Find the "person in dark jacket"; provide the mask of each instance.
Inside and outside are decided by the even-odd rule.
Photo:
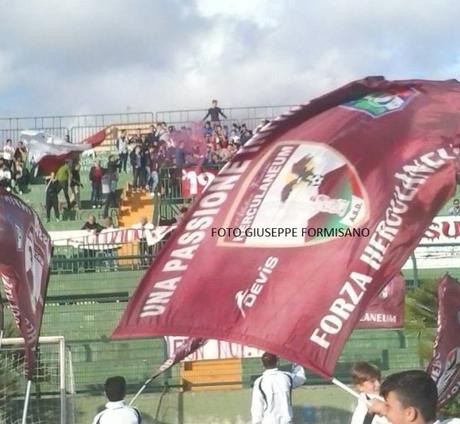
[[[48,180],[45,191],[45,202],[47,221],[49,224],[50,220],[50,212],[53,207],[54,211],[56,221],[59,221],[58,195],[59,188],[59,184],[55,177],[54,171],[50,176],[46,178]]]
[[[218,104],[217,100],[212,100],[212,107],[208,109],[207,113],[203,119],[205,122],[209,115],[209,118],[210,116],[212,126],[214,127],[220,124],[220,116],[221,116],[225,119],[227,119],[227,117],[223,112],[221,108],[216,105]]]
[[[146,165],[146,160],[145,153],[142,151],[141,146],[136,146],[134,150],[132,151],[131,156],[131,164],[133,168],[133,192],[136,192],[141,189],[145,185]]]
[[[100,160],[95,162],[95,165],[91,167],[89,175],[89,179],[92,185],[91,199],[92,209],[96,208],[97,206],[102,207],[102,177],[104,173],[104,169],[101,166]]]

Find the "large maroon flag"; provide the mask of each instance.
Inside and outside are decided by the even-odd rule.
[[[355,328],[373,329],[384,328],[400,328],[404,326],[405,292],[405,281],[403,276],[398,275],[392,279],[368,305],[363,315]]]
[[[227,340],[267,350],[307,367],[324,376],[331,377],[343,346],[370,301],[401,268],[437,212],[454,192],[457,151],[452,147],[460,141],[460,84],[456,82],[407,81],[391,82],[378,76],[352,83],[295,109],[274,120],[249,141],[223,169],[198,199],[140,283],[114,333],[114,338],[178,335]]]
[[[15,196],[0,188],[0,275],[3,281],[5,295],[8,301],[16,323],[25,342],[26,369],[28,378],[32,380],[36,351],[41,325],[48,279],[51,254],[51,240],[41,223],[36,212]]]
[[[428,367],[428,372],[436,382],[438,389],[438,407],[441,408],[452,398],[460,393],[460,283],[448,275],[446,275],[439,281],[438,292],[438,323],[437,334],[433,350],[433,357]]]

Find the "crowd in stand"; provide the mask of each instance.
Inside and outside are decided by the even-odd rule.
[[[29,173],[26,166],[27,156],[27,150],[22,141],[19,141],[15,147],[14,147],[11,139],[7,139],[0,158],[0,186],[4,188],[9,192],[13,191],[17,194],[22,194],[29,181]]]
[[[247,142],[253,135],[252,131],[244,124],[233,123],[231,127],[221,124],[220,116],[226,117],[222,110],[217,106],[217,101],[213,100],[213,107],[209,109],[200,128],[188,128],[184,126],[177,130],[174,126],[169,126],[164,122],[152,124],[147,134],[142,134],[140,128],[135,135],[128,136],[124,129],[116,141],[116,147],[119,159],[118,172],[126,172],[129,164],[132,171],[132,185],[133,191],[147,190],[153,195],[159,188],[159,173],[161,168],[173,167],[179,172],[170,176],[174,178],[181,176],[181,169],[189,166],[214,167],[226,162],[234,156],[239,148]],[[263,120],[256,131],[269,121]],[[206,121],[208,117],[212,118]]]
[[[108,216],[108,208],[114,205],[119,172],[132,173],[132,182],[131,187],[133,192],[148,191],[153,196],[155,192],[161,192],[160,179],[160,172],[162,168],[172,169],[168,177],[180,181],[182,169],[189,166],[218,167],[232,158],[240,147],[252,137],[253,133],[245,124],[234,123],[230,125],[221,124],[220,117],[227,118],[222,109],[218,107],[217,101],[213,100],[211,105],[201,124],[193,128],[168,126],[165,122],[153,123],[146,135],[139,128],[135,134],[127,134],[126,130],[122,130],[116,140],[116,154],[112,155],[105,166],[96,158],[88,174],[91,185],[91,208],[104,208],[104,217]],[[81,208],[80,189],[81,185],[80,174],[81,167],[79,157],[75,156],[60,167],[57,171],[46,177],[45,203],[46,215],[49,223],[53,209],[56,221],[60,219],[59,194],[63,192],[66,204],[68,210]],[[27,165],[27,148],[21,140],[14,147],[12,140],[7,139],[0,156],[0,186],[21,195],[29,184],[31,171]],[[258,128],[269,122],[264,120]]]

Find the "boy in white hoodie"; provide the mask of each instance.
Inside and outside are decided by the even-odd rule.
[[[359,392],[362,399],[358,403],[353,414],[351,424],[388,424],[386,418],[380,416],[369,412],[366,401],[377,398],[379,398],[380,383],[381,375],[380,370],[375,365],[365,362],[358,362],[352,367],[351,374],[352,381],[356,388]]]

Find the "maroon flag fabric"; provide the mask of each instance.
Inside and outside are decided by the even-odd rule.
[[[398,275],[392,279],[368,305],[356,328],[366,329],[391,328],[400,328],[404,326],[405,291],[405,281],[402,275]]]
[[[3,282],[5,296],[8,301],[16,323],[25,342],[25,350],[27,377],[32,380],[37,345],[40,331],[46,293],[51,255],[51,240],[36,213],[20,199],[0,188],[0,275]]]
[[[428,367],[427,371],[436,382],[438,389],[438,407],[441,408],[452,398],[460,393],[460,283],[448,275],[446,275],[439,281],[438,292],[438,324],[437,333],[433,349],[433,357]]]
[[[114,338],[178,335],[227,340],[269,351],[307,367],[325,377],[331,377],[343,346],[368,304],[403,265],[437,212],[452,195],[455,188],[455,169],[460,119],[460,84],[455,81],[387,81],[380,77],[371,77],[350,84],[296,108],[274,120],[249,141],[224,168],[197,200],[141,281],[114,333]]]

